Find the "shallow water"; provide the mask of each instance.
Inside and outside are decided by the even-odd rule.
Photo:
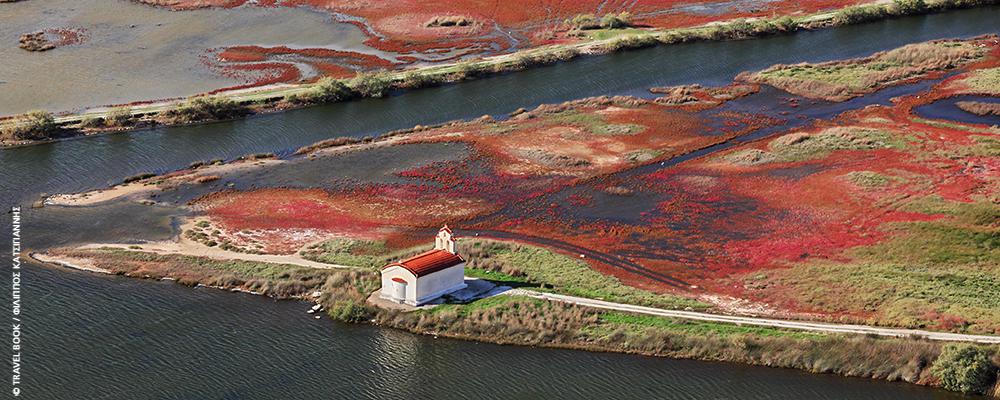
[[[353,25],[335,22],[330,15],[301,8],[274,8],[242,7],[234,9],[206,9],[176,12],[123,0],[34,0],[0,4],[0,59],[4,60],[0,73],[0,115],[9,115],[35,109],[66,111],[87,107],[185,96],[244,83],[214,71],[202,60],[208,50],[235,45],[247,45],[333,48],[372,53],[371,49],[361,43],[367,38]],[[46,52],[29,52],[16,47],[20,34],[54,28],[83,28],[86,39],[80,44],[64,46]]]
[[[703,42],[653,48],[595,57],[458,84],[409,92],[398,96],[328,105],[229,122],[132,132],[0,151],[0,201],[26,201],[41,192],[76,192],[103,186],[142,172],[160,172],[183,167],[195,161],[234,157],[259,152],[287,153],[301,146],[332,137],[372,135],[396,129],[457,119],[509,113],[517,108],[603,94],[648,95],[649,87],[693,83],[713,85],[727,84],[739,71],[760,69],[772,64],[851,58],[928,39],[967,36],[996,32],[1000,6],[901,19],[746,41],[724,42]]]
[[[1000,125],[1000,116],[992,115],[977,115],[963,110],[957,107],[956,103],[966,101],[972,102],[995,103],[1000,103],[1000,98],[996,97],[969,95],[956,96],[939,100],[932,103],[919,106],[913,110],[916,115],[926,118],[935,119],[947,120],[971,124],[979,124],[995,126]]]

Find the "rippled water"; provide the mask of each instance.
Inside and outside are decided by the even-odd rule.
[[[173,283],[144,281],[29,265],[26,275],[27,338],[23,388],[27,399],[399,399],[433,398],[440,399],[626,399],[645,398],[668,399],[956,399],[961,397],[911,385],[809,374],[799,371],[624,355],[484,344],[420,336],[363,325],[344,325],[306,315],[307,304],[206,289],[190,289]]]
[[[603,94],[645,94],[649,87],[685,83],[726,84],[740,71],[761,69],[772,64],[837,59],[855,57],[917,41],[997,32],[1000,6],[901,19],[755,40],[732,42],[706,42],[660,47],[596,57],[453,85],[410,92],[398,96],[322,106],[230,122],[127,133],[0,151],[0,201],[25,200],[41,192],[81,191],[113,183],[140,172],[157,172],[183,167],[194,161],[238,156],[258,152],[287,152],[316,141],[337,136],[363,136],[423,124],[511,112],[517,108]]]

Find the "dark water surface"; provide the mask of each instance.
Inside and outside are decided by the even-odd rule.
[[[185,127],[164,128],[0,151],[0,201],[26,201],[43,192],[77,192],[119,182],[122,178],[143,172],[160,172],[181,168],[195,161],[234,157],[259,152],[287,153],[298,147],[331,137],[371,135],[402,128],[457,119],[508,113],[518,108],[604,94],[644,94],[652,86],[697,83],[713,85],[727,84],[740,71],[761,69],[776,63],[811,62],[855,57],[929,39],[959,37],[998,32],[999,6],[908,18],[747,41],[705,42],[658,47],[597,57],[586,57],[570,62],[453,85],[410,92],[397,96],[329,105],[229,122]]]
[[[949,120],[969,124],[1000,125],[1000,116],[994,115],[979,115],[965,111],[958,107],[955,103],[964,102],[1000,103],[1000,97],[995,97],[971,95],[962,95],[943,99],[914,108],[914,113],[921,117],[933,119]]]

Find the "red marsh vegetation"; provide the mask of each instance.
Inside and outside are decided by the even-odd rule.
[[[384,240],[397,249],[418,243],[428,230],[447,222],[463,232],[536,243],[586,260],[596,269],[635,287],[696,297],[705,294],[724,295],[764,303],[779,310],[811,317],[969,332],[1000,332],[1000,140],[997,128],[919,117],[913,108],[956,94],[990,92],[998,63],[995,47],[980,47],[981,57],[927,89],[920,86],[889,104],[849,110],[832,119],[801,122],[782,134],[715,148],[747,135],[802,120],[811,103],[784,102],[784,95],[765,90],[734,101],[771,105],[760,115],[692,101],[670,106],[671,101],[608,97],[544,106],[497,121],[488,118],[421,129],[394,138],[397,144],[462,142],[472,151],[468,157],[396,171],[397,183],[342,182],[320,189],[266,189],[220,192],[194,203],[225,230],[321,230],[328,236]],[[685,90],[667,89],[670,97],[685,98]],[[693,99],[712,91],[686,89]],[[684,156],[704,148],[697,158]]]

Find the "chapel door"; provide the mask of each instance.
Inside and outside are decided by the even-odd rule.
[[[406,292],[407,282],[401,282],[397,281],[393,280],[393,299],[401,303],[405,301],[406,297]]]

